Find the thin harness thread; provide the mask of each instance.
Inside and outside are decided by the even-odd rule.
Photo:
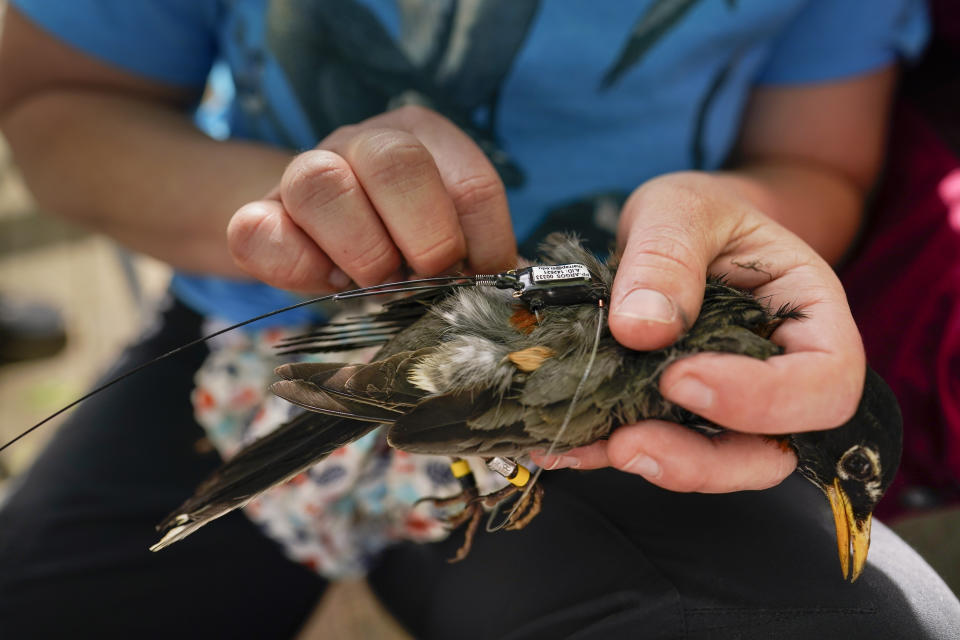
[[[590,356],[587,364],[575,390],[561,426],[544,457],[548,458],[553,452],[565,433],[573,416],[573,412],[593,367],[598,351],[600,338],[602,333],[604,308],[602,299],[598,304],[597,328]],[[486,526],[487,532],[494,532],[500,530],[510,522],[520,505],[525,502],[543,471],[543,467],[539,467],[535,472],[520,497],[515,502],[510,512],[504,520],[496,526],[491,525],[498,512],[497,506],[492,510]]]
[[[268,312],[230,326],[189,342],[165,353],[122,374],[97,387],[38,422],[1,446],[0,453],[48,422],[84,401],[144,369],[194,346],[233,330],[285,312],[320,302],[342,300],[367,296],[463,286],[475,286],[479,284],[473,276],[439,276],[370,286],[314,298]]]

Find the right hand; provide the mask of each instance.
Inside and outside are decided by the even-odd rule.
[[[658,385],[663,397],[731,431],[711,438],[676,424],[654,419],[618,427],[609,438],[553,457],[534,456],[536,464],[549,468],[571,467],[585,470],[609,466],[641,475],[658,486],[675,491],[711,493],[766,489],[780,483],[797,466],[795,453],[766,436],[831,429],[853,417],[863,390],[865,370],[864,349],[838,277],[813,248],[748,202],[728,175],[682,172],[653,178],[637,190],[623,208],[618,239],[623,252],[610,297],[609,327],[615,339],[629,348],[644,351],[669,346],[699,315],[707,273],[723,273],[731,284],[750,290],[774,310],[783,304],[797,307],[809,317],[781,324],[771,336],[786,352],[765,360],[724,353],[702,353],[676,360],[663,371]]]
[[[404,107],[334,131],[314,149],[296,156],[287,167],[279,183],[264,199],[246,204],[233,215],[227,229],[229,251],[238,265],[252,276],[275,287],[303,293],[323,293],[346,288],[351,281],[363,287],[404,278],[406,269],[419,276],[428,276],[463,267],[474,273],[493,273],[516,266],[516,249],[503,182],[480,148],[456,126],[435,112],[419,107]]]

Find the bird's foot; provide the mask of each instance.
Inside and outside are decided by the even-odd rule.
[[[478,491],[475,487],[464,489],[458,494],[448,497],[426,497],[418,499],[414,504],[414,507],[422,503],[430,503],[435,509],[448,512],[453,511],[455,507],[461,507],[457,510],[458,514],[467,508],[469,504],[479,499]]]
[[[452,563],[461,561],[469,554],[482,516],[489,510],[493,510],[492,518],[499,512],[498,508],[524,489],[531,475],[525,468],[516,466],[508,476],[512,484],[492,493],[480,496],[473,477],[466,462],[461,459],[455,459],[451,465],[454,476],[461,482],[462,491],[458,494],[447,498],[430,497],[419,499],[416,504],[429,501],[434,508],[449,512],[452,507],[461,507],[453,513],[444,517],[443,522],[448,530],[453,531],[465,525],[464,540],[454,556],[447,561]],[[513,505],[504,522],[495,529],[520,530],[527,526],[541,510],[543,491],[542,486],[534,485],[530,490],[522,493],[517,503]]]
[[[429,497],[418,500],[416,504],[428,502],[435,508],[449,513],[441,518],[446,529],[452,532],[465,525],[464,541],[453,557],[447,560],[452,563],[461,561],[468,555],[482,516],[485,512],[485,497],[481,497],[475,487],[471,487],[454,496],[445,498]],[[459,506],[457,510],[452,509]]]
[[[525,528],[540,512],[542,504],[543,488],[539,485],[534,485],[530,491],[521,495],[518,503],[513,506],[503,524],[497,527],[509,530],[519,530]],[[495,509],[525,488],[521,486],[509,485],[493,493],[481,496],[479,500],[484,507],[490,509]]]
[[[477,496],[476,489],[472,490],[473,498],[467,498],[467,491],[448,499],[435,499],[434,504],[440,506],[462,503],[463,509],[445,519],[445,524],[452,532],[466,524],[463,541],[453,557],[447,560],[451,563],[456,563],[466,558],[470,551],[483,515],[490,509],[494,509],[520,492],[521,488],[510,485],[498,491],[482,496]],[[529,493],[520,497],[520,502],[513,507],[501,528],[509,530],[520,530],[527,526],[540,511],[542,503],[543,488],[536,484]]]
[[[457,480],[461,487],[461,492],[451,497],[425,497],[415,501],[414,506],[427,502],[431,503],[434,508],[449,513],[455,507],[459,507],[455,514],[443,517],[445,524],[452,530],[457,528],[470,518],[470,506],[478,501],[479,495],[475,480],[469,465],[465,459],[456,458],[451,461],[450,469],[452,474]]]

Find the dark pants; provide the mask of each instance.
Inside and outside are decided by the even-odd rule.
[[[832,521],[824,498],[812,485],[794,476],[774,490],[716,496],[668,493],[626,473],[602,472],[550,472],[542,478],[546,491],[543,511],[525,531],[481,534],[465,562],[447,564],[461,538],[432,545],[405,545],[390,551],[369,578],[376,593],[417,638],[897,638],[958,637],[960,604],[924,562],[884,526],[876,524],[870,565],[856,584],[841,580]],[[259,638],[292,636],[310,612],[326,583],[308,570],[285,559],[280,550],[240,513],[231,514],[159,554],[146,550],[158,538],[153,525],[190,495],[194,486],[219,463],[216,454],[196,452],[202,432],[192,418],[189,396],[193,373],[206,355],[199,347],[144,372],[83,404],[57,435],[0,513],[0,638],[86,637]],[[166,313],[158,330],[125,353],[114,374],[196,337],[201,321],[180,305]]]

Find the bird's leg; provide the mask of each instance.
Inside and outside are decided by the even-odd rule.
[[[531,481],[530,471],[525,467],[509,459],[497,457],[487,461],[487,466],[507,479],[511,484],[493,493],[481,497],[482,504],[488,508],[494,508],[520,491],[526,488]],[[504,522],[491,530],[503,528],[510,530],[519,530],[525,527],[540,511],[542,502],[543,488],[535,484],[522,494],[518,503],[514,505]],[[488,531],[492,526],[488,525]]]
[[[502,475],[511,483],[502,489],[483,496],[479,496],[475,479],[466,460],[456,458],[451,463],[451,471],[460,483],[462,490],[458,495],[445,498],[429,497],[420,499],[416,503],[429,502],[436,508],[445,509],[454,506],[461,506],[459,511],[444,518],[444,523],[451,532],[466,524],[463,543],[449,562],[458,562],[468,555],[477,531],[481,517],[486,509],[493,509],[525,488],[532,478],[529,470],[525,467],[505,458],[494,458],[487,461],[488,467]],[[542,502],[543,488],[535,484],[529,492],[522,495],[519,503],[514,506],[500,528],[511,530],[523,529],[540,511]]]
[[[415,505],[425,502],[429,502],[438,509],[446,509],[453,506],[461,506],[462,511],[454,516],[447,519],[447,525],[452,524],[454,529],[463,523],[462,513],[468,509],[470,505],[476,503],[479,497],[475,479],[466,460],[460,458],[456,458],[451,461],[450,467],[452,474],[458,481],[461,487],[461,493],[446,498],[434,497],[424,497],[416,501]]]
[[[526,527],[540,512],[542,504],[542,499],[544,491],[542,485],[535,485],[530,492],[521,496],[519,505],[513,512],[505,528],[508,530],[520,530]]]
[[[446,560],[450,563],[456,563],[466,558],[472,547],[472,543],[479,525],[483,511],[481,507],[474,501],[470,506],[464,509],[462,518],[455,528],[460,526],[463,522],[469,519],[469,523],[464,533],[464,541],[453,557]]]
[[[454,530],[465,522],[469,522],[464,534],[464,542],[453,557],[447,561],[452,563],[461,561],[468,555],[478,528],[481,516],[486,509],[494,509],[491,518],[495,517],[496,507],[526,487],[531,478],[530,472],[525,467],[505,458],[494,458],[487,461],[487,466],[505,477],[511,484],[496,492],[477,497],[477,489],[470,473],[470,491],[473,498],[466,502],[463,511],[455,517],[448,519],[448,523]],[[510,530],[518,530],[524,528],[540,512],[543,490],[541,486],[535,485],[530,490],[522,495],[519,503],[514,506],[501,527]],[[469,474],[469,468],[463,460],[456,460],[451,466],[456,477],[458,473],[458,462],[463,464]],[[462,498],[469,491],[465,488],[464,492],[456,498]],[[465,476],[458,476],[462,483]]]
[[[459,458],[454,458],[451,463],[451,472],[458,481],[462,490],[459,494],[446,498],[429,497],[418,500],[417,504],[424,502],[430,502],[435,508],[444,509],[455,506],[460,506],[459,511],[444,518],[444,524],[451,531],[455,530],[467,523],[467,527],[464,534],[464,542],[449,562],[458,562],[467,556],[472,546],[472,542],[484,511],[480,499],[473,474],[466,460]]]

